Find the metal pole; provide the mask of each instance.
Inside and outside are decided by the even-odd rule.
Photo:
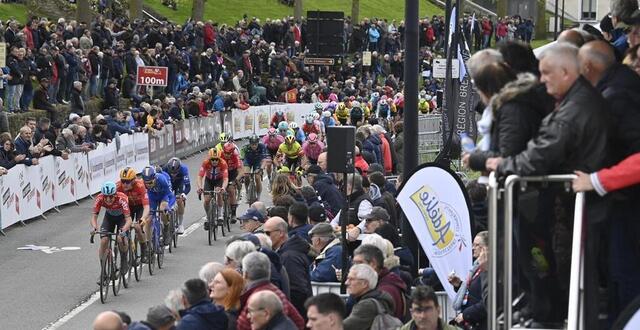
[[[418,166],[418,159],[417,154],[418,148],[417,144],[418,136],[418,121],[413,119],[418,118],[418,71],[419,66],[418,59],[418,46],[419,41],[418,32],[418,13],[419,5],[418,0],[405,0],[405,17],[406,27],[405,50],[405,60],[404,73],[405,81],[404,92],[405,98],[404,117],[412,120],[404,120],[404,134],[405,138],[404,155],[404,172],[407,174],[412,172]]]
[[[560,31],[564,31],[565,27],[564,23],[565,17],[565,0],[562,0],[561,14],[560,27]]]
[[[558,36],[558,9],[559,11],[558,5],[558,1],[560,0],[555,0],[554,17],[554,40],[557,40]]]
[[[489,289],[489,308],[488,323],[489,329],[497,329],[497,309],[498,311],[497,304],[498,299],[497,294],[498,276],[497,272],[498,268],[497,262],[498,250],[497,244],[498,240],[497,228],[499,188],[495,172],[491,172],[489,179],[489,204],[488,209],[489,243]]]

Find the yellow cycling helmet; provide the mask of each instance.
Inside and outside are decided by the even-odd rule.
[[[125,168],[121,170],[119,176],[121,181],[130,181],[136,179],[136,172],[133,168],[129,167],[125,167]]]
[[[289,143],[293,143],[295,139],[293,135],[287,135],[285,139],[286,142]]]
[[[346,110],[346,107],[344,103],[342,102],[338,104],[338,110],[342,111]]]
[[[212,160],[216,160],[220,158],[220,152],[215,148],[211,148],[208,153],[208,157]]]
[[[289,168],[286,166],[282,166],[276,171],[279,173],[285,173],[287,174],[291,172]]]

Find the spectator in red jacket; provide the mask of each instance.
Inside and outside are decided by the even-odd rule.
[[[393,160],[391,146],[385,135],[386,131],[382,126],[378,125],[374,125],[372,128],[372,133],[378,136],[381,140],[383,164],[384,162],[385,175],[390,175],[393,171]]]
[[[576,171],[577,178],[573,180],[573,189],[577,192],[595,190],[599,195],[603,196],[610,192],[632,186],[640,183],[640,153],[636,153],[628,157],[619,163],[612,167],[604,169],[594,173],[588,174],[581,171]]]
[[[369,166],[368,164],[360,152],[360,149],[357,145],[355,148],[355,167],[360,173],[363,177],[366,177],[367,175],[368,170]]]

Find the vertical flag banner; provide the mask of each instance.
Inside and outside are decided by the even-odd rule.
[[[449,274],[453,271],[459,276],[464,277],[472,267],[472,241],[470,224],[471,218],[468,198],[460,179],[451,171],[432,164],[427,164],[418,170],[406,181],[399,194],[397,200],[437,275],[450,298],[454,299],[456,294],[453,287],[447,280]]]

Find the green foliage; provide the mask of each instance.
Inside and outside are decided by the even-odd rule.
[[[267,18],[282,18],[288,16],[293,16],[293,8],[282,4],[277,0],[211,0],[205,2],[205,8],[204,19],[220,23],[233,24],[245,14],[249,17],[257,17],[263,21]],[[395,19],[399,22],[404,19],[404,0],[368,0],[360,2],[360,18],[370,17],[386,18],[390,20]],[[144,4],[150,7],[173,22],[182,24],[191,16],[192,0],[177,0],[177,11],[162,5],[162,0],[144,0]],[[351,0],[303,0],[303,13],[305,17],[308,10],[344,11],[346,17],[351,15]],[[442,15],[444,11],[429,2],[420,1],[420,17],[431,16],[435,14]]]
[[[22,22],[26,21],[27,17],[27,8],[24,4],[6,3],[0,3],[0,19],[4,22],[11,18],[15,18]]]

